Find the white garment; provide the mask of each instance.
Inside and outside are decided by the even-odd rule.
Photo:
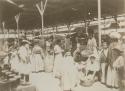
[[[60,76],[61,68],[61,67],[63,60],[62,50],[60,46],[59,45],[55,45],[54,49],[55,55],[55,59],[54,64],[53,73],[55,77],[59,77]]]
[[[111,68],[111,66],[108,66],[107,74],[106,85],[114,87],[118,87],[118,74],[116,69]]]
[[[53,71],[54,61],[54,55],[51,55],[47,54],[45,58],[45,72],[52,72]]]
[[[90,57],[87,61],[86,70],[93,71],[99,71],[100,68],[99,63],[96,59],[95,59],[93,63],[91,62]]]
[[[11,69],[17,71],[18,73],[19,69],[19,58],[17,52],[18,51],[14,51],[12,54],[10,59]]]
[[[29,53],[29,49],[25,49],[27,48],[23,46],[21,46],[18,51],[20,61],[19,66],[19,72],[23,74],[29,74],[31,71],[31,65],[29,61],[30,61]]]
[[[102,71],[101,76],[101,81],[102,83],[106,83],[106,71],[107,73],[106,69],[107,65],[106,63],[101,63],[101,73]]]
[[[124,60],[122,56],[119,56],[116,60],[115,62],[114,60],[113,67],[115,68],[119,68],[124,66]]]
[[[89,49],[93,51],[95,47],[96,49],[97,45],[96,40],[93,36],[93,38],[88,40],[87,45],[88,49]]]
[[[40,46],[36,45],[36,47],[35,45],[32,51],[32,55],[30,61],[31,59],[32,67],[32,71],[39,72],[39,71],[43,71],[44,70],[44,66],[43,53],[42,48]]]
[[[62,65],[61,77],[61,81],[62,89],[65,90],[70,90],[74,89],[77,84],[78,84],[79,80],[78,72],[75,66],[73,59],[74,58],[70,56],[66,56],[68,57],[65,57],[63,62]]]

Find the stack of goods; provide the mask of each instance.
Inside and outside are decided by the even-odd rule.
[[[18,72],[11,71],[10,69],[11,69],[9,65],[4,65],[4,67],[0,67],[0,84],[5,84],[10,83],[12,87],[13,89],[13,87],[17,87],[20,83],[20,78],[21,78],[18,73]]]

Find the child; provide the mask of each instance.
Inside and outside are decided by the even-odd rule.
[[[86,77],[89,77],[89,79],[94,80],[95,77],[97,72],[99,71],[99,64],[97,60],[96,61],[96,56],[95,55],[91,55],[88,59],[87,61],[86,68],[86,75],[85,73]]]

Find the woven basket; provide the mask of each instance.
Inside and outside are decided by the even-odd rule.
[[[93,52],[89,50],[83,50],[81,54],[82,54],[83,57],[89,57],[92,53],[93,55]]]
[[[81,81],[80,84],[85,87],[89,87],[93,85],[94,81],[95,80],[91,80],[89,79],[87,80]]]

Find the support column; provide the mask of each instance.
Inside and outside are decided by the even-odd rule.
[[[2,28],[3,36],[3,41],[5,44],[5,22],[3,20],[2,24]]]
[[[46,6],[48,0],[46,0],[44,5],[42,0],[39,7],[38,3],[37,5],[36,3],[36,6],[41,16],[41,26],[40,37],[42,35],[44,28],[44,17],[43,19],[44,13]]]
[[[99,43],[99,47],[101,47],[101,0],[98,0],[98,33]]]
[[[20,14],[17,14],[15,17],[16,25],[16,29],[18,37],[17,36],[18,40],[18,48],[19,46],[19,32],[20,34],[19,27],[19,22]]]

